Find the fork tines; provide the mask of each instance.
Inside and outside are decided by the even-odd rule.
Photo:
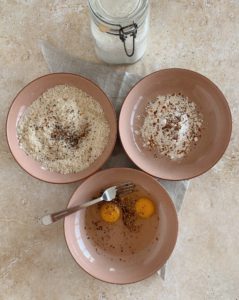
[[[135,184],[131,182],[128,182],[124,183],[119,185],[118,184],[116,188],[117,192],[117,195],[123,195],[128,194],[134,191],[135,187]]]

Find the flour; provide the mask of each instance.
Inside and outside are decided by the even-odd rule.
[[[98,102],[81,90],[75,87],[64,85],[58,85],[49,89],[45,92],[29,106],[17,125],[17,132],[20,146],[29,156],[38,161],[48,170],[64,174],[79,172],[87,168],[101,155],[107,144],[110,130],[109,125],[105,117],[103,110]]]
[[[149,102],[149,103],[145,109],[145,116],[142,128],[134,133],[141,135],[143,141],[143,147],[147,148],[150,150],[154,150],[158,151],[160,155],[166,156],[173,160],[179,159],[185,157],[198,142],[201,136],[203,118],[195,103],[179,93],[180,94],[175,94],[163,96],[159,96],[155,99]]]

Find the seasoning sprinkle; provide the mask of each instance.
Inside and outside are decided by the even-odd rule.
[[[149,150],[158,152],[160,156],[166,156],[173,160],[180,159],[184,157],[191,151],[192,147],[196,145],[200,139],[202,134],[203,117],[196,104],[180,93],[176,94],[174,93],[163,96],[159,96],[149,102],[145,109],[144,121],[142,127],[134,131],[136,135],[140,135],[143,141],[143,146]],[[153,157],[158,158],[158,156],[155,152]],[[140,115],[138,119],[143,119]]]

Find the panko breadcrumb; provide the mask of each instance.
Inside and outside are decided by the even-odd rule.
[[[107,144],[110,131],[109,125],[102,108],[99,103],[90,96],[81,90],[75,87],[66,85],[58,85],[49,89],[45,92],[30,105],[24,114],[20,119],[17,126],[17,133],[20,147],[32,158],[40,162],[45,169],[64,174],[75,173],[83,170],[90,166],[103,152]]]

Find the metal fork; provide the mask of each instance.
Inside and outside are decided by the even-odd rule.
[[[110,187],[105,190],[102,195],[98,198],[73,207],[68,208],[54,213],[46,215],[41,218],[41,221],[43,225],[48,225],[53,223],[69,215],[74,213],[79,210],[83,208],[85,208],[100,202],[103,201],[110,201],[114,200],[117,196],[123,196],[134,191],[136,185],[131,182],[126,183],[115,186]]]

